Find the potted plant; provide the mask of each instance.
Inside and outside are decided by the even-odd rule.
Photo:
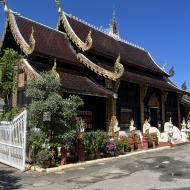
[[[115,156],[116,154],[116,144],[115,146],[114,142],[110,141],[108,142],[107,143],[105,147],[105,152],[108,157],[111,156]]]
[[[153,142],[150,134],[148,132],[147,134],[147,138],[148,144],[148,148],[152,148],[153,146]]]
[[[86,132],[84,135],[84,143],[86,152],[89,160],[91,160],[95,158],[95,144],[92,130],[91,132]]]
[[[116,139],[114,142],[115,146],[116,144],[116,149],[119,155],[120,154],[124,154],[125,152],[124,147],[124,143],[122,139]]]
[[[48,150],[50,149],[45,148],[43,149],[39,152],[38,151],[37,157],[38,165],[39,163],[41,167],[46,169],[47,168],[51,166],[51,161],[53,158],[53,151]]]

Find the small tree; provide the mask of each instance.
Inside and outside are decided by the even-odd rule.
[[[10,106],[10,100],[11,94],[14,88],[16,88],[17,84],[17,82],[15,79],[15,66],[17,66],[20,64],[22,56],[12,49],[5,49],[3,53],[1,58],[0,56],[0,95],[3,99],[4,97],[5,103],[6,105]]]
[[[59,77],[55,70],[50,70],[52,71],[44,72],[40,73],[40,75],[32,80],[27,86],[26,92],[27,96],[32,97],[32,102],[30,106],[29,106],[31,114],[32,122],[33,126],[40,129],[45,133],[49,143],[51,147],[59,146],[63,146],[67,149],[71,148],[73,141],[76,137],[79,131],[76,118],[78,108],[84,104],[81,98],[77,96],[70,96],[64,100],[59,93],[60,89],[60,82]]]

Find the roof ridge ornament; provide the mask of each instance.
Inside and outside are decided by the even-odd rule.
[[[0,0],[1,4],[2,2],[4,6],[4,10],[7,15],[7,23],[8,23],[6,27],[9,25],[14,38],[16,42],[22,50],[26,55],[32,54],[35,48],[35,47],[34,30],[32,26],[32,28],[31,35],[30,33],[29,43],[27,43],[20,32],[18,27],[14,16],[12,12],[9,8],[6,2],[6,0]],[[6,28],[5,29],[6,31]]]
[[[111,34],[114,36],[118,37],[119,35],[118,29],[118,25],[116,21],[116,12],[114,8],[112,15],[112,22],[110,26]]]
[[[100,75],[106,78],[110,79],[114,81],[118,81],[122,76],[124,72],[124,68],[122,64],[120,62],[120,54],[118,57],[115,63],[114,67],[114,71],[110,71],[101,67],[94,63],[90,60],[84,55],[82,53],[78,53],[77,56],[78,60],[87,67],[91,70]]]
[[[181,88],[184,92],[185,91],[187,90],[187,85],[185,80],[184,82],[181,86]]]
[[[60,19],[60,23],[61,21],[67,34],[70,39],[78,48],[84,52],[84,51],[88,51],[92,47],[93,39],[92,41],[91,29],[89,32],[84,43],[77,35],[72,28],[63,10],[61,6],[60,0],[55,0],[56,6],[57,4]]]
[[[55,57],[54,59],[54,64],[51,71],[54,75],[55,74],[56,79],[59,81],[60,81],[60,77],[57,71],[57,61]]]
[[[174,67],[173,65],[169,71],[169,76],[172,77],[176,74],[175,73]]]
[[[0,0],[0,1],[4,6],[4,11],[7,15],[10,11],[6,2],[6,0]]]

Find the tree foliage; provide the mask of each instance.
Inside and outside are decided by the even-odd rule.
[[[18,54],[15,50],[11,49],[5,49],[3,53],[0,58],[0,95],[5,99],[5,103],[9,105],[10,103],[10,96],[12,92],[13,88],[15,88],[17,83],[16,82],[14,75],[15,66],[19,65],[21,61],[22,56]]]
[[[42,72],[39,77],[34,78],[27,86],[26,93],[27,96],[32,97],[32,102],[30,106],[31,117],[33,126],[34,126],[44,132],[47,136],[49,143],[54,146],[63,146],[68,149],[69,149],[78,132],[77,119],[76,121],[77,112],[78,108],[84,104],[81,98],[77,96],[70,96],[65,99],[60,95],[60,81],[58,76],[56,72],[52,70],[53,71]],[[50,116],[50,121],[44,120],[44,115],[48,113]]]

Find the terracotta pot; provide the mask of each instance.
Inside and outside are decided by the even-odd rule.
[[[155,133],[151,133],[150,135],[153,143],[153,148],[156,148],[156,142]]]
[[[100,159],[101,158],[101,154],[98,150],[95,155],[96,159]]]
[[[148,149],[148,143],[147,134],[143,134],[143,149]]]
[[[42,169],[43,167],[45,169],[50,167],[51,163],[51,161],[49,160],[45,160],[42,165]]]
[[[83,141],[84,140],[80,138],[80,139],[77,140],[77,152],[78,160],[81,161],[85,161],[85,146]]]
[[[89,154],[88,153],[88,158],[89,160],[93,160],[95,158],[95,154],[93,153]]]
[[[63,146],[60,151],[61,155],[61,160],[60,164],[63,165],[67,164],[67,152],[65,148]]]
[[[125,154],[125,150],[124,146],[120,149],[119,153],[121,154]]]
[[[134,150],[134,139],[130,137],[129,139],[131,151],[132,153]]]
[[[140,135],[137,134],[137,138],[138,150],[142,150],[142,142],[140,138]]]

